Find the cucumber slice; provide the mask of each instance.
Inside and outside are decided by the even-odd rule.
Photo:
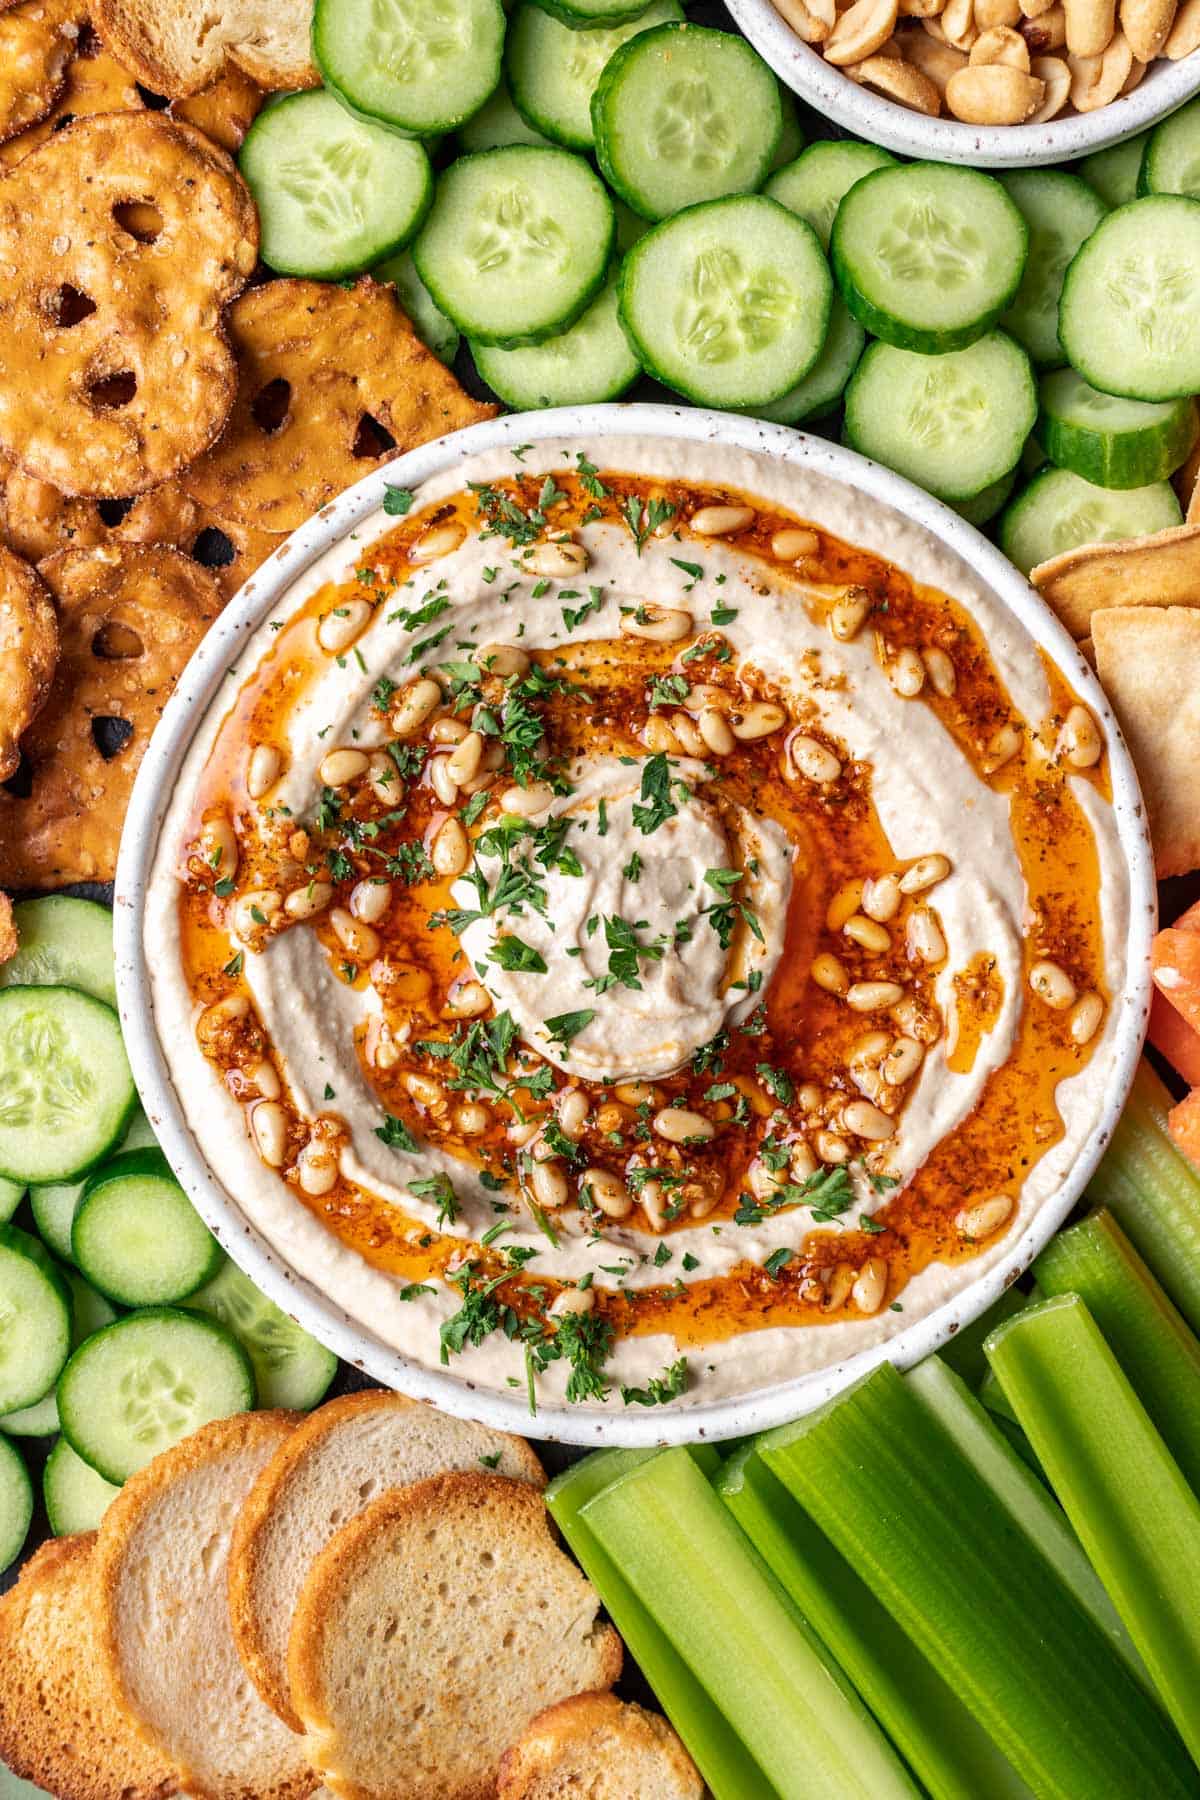
[[[72,1261],[71,1233],[75,1215],[87,1178],[83,1180],[35,1186],[30,1193],[30,1202],[37,1229],[44,1243],[59,1260],[68,1263]],[[141,1108],[135,1112],[128,1130],[117,1148],[120,1152],[156,1146],[156,1140]]]
[[[790,92],[781,86],[780,93],[782,112],[782,129],[771,163],[771,173],[775,172],[796,159],[805,147],[806,137],[801,125],[795,101]]]
[[[1170,402],[1150,403],[1114,397],[1094,389],[1072,369],[1062,369],[1044,378],[1040,386],[1039,437],[1051,461],[1102,487],[1128,490],[1164,480],[1186,460],[1200,430],[1194,401],[1189,398]]]
[[[136,1094],[115,1011],[74,987],[24,986],[0,990],[0,1173],[12,1180],[39,1183],[64,1180],[86,1172],[109,1153],[124,1134],[136,1103]]]
[[[1152,129],[1146,141],[1138,175],[1137,190],[1139,195],[1174,194],[1200,198],[1200,100],[1194,99],[1168,116]]]
[[[453,323],[439,309],[417,274],[410,251],[405,250],[377,265],[372,274],[378,282],[392,282],[402,307],[418,337],[443,363],[452,364],[460,342],[460,335]]]
[[[771,422],[793,425],[824,416],[838,403],[865,347],[866,334],[849,312],[840,296],[834,293],[827,335],[817,359],[806,376],[781,398],[754,409],[755,415]]]
[[[972,500],[1014,468],[1036,417],[1036,388],[1028,358],[1009,336],[997,330],[965,349],[934,357],[879,344],[869,345],[848,387],[846,401],[846,436],[851,446],[955,504]]]
[[[232,1261],[227,1260],[213,1280],[187,1300],[186,1307],[214,1319],[228,1330],[247,1353],[254,1370],[259,1406],[307,1411],[321,1402],[337,1370],[337,1358],[261,1293]]]
[[[355,113],[420,137],[454,130],[480,109],[499,84],[506,20],[499,0],[404,0],[404,4],[379,5],[379,0],[315,0],[312,29],[312,52],[326,82]]]
[[[1200,391],[1200,309],[1194,304],[1200,278],[1200,201],[1173,195],[1155,195],[1119,208],[1104,219],[1078,252],[1066,273],[1060,307],[1059,334],[1071,364],[1094,386],[1106,392],[1149,401],[1188,396]]]
[[[1007,502],[1015,485],[1017,471],[1013,469],[971,499],[956,504],[954,508],[966,522],[979,528],[996,516]]]
[[[36,1404],[53,1389],[70,1351],[72,1324],[71,1294],[65,1280],[42,1245],[19,1227],[4,1225],[0,1227],[0,1414],[7,1415]]]
[[[614,198],[613,203],[616,225],[615,242],[617,251],[622,257],[652,228],[650,222],[637,215],[619,199]]]
[[[832,266],[848,306],[868,331],[899,348],[929,354],[963,349],[985,335],[1012,301],[1026,266],[1029,235],[1023,216],[998,181],[976,171],[946,164],[926,163],[879,170],[853,185],[839,205],[831,237]]]
[[[458,132],[458,144],[461,152],[468,154],[515,144],[537,147],[551,147],[548,139],[528,125],[514,106],[506,85],[502,82],[490,99]]]
[[[1169,483],[1161,481],[1139,489],[1117,490],[1096,487],[1069,471],[1050,466],[1034,477],[1005,511],[1000,526],[1000,544],[1005,553],[1025,575],[1041,563],[1065,551],[1084,544],[1115,541],[1152,534],[1182,522],[1180,505]]]
[[[881,148],[852,140],[822,140],[813,144],[792,162],[779,168],[767,181],[763,191],[809,223],[827,252],[835,216],[842,198],[856,183],[877,170],[897,166],[894,158]]]
[[[640,215],[657,221],[697,203],[756,190],[767,175],[782,128],[782,110],[776,78],[744,38],[686,23],[660,25],[631,39],[616,51],[604,70],[591,103],[596,153],[603,175],[615,192]]]
[[[224,1254],[201,1220],[158,1149],[142,1149],[119,1154],[96,1171],[86,1183],[72,1227],[72,1258],[87,1279],[107,1298],[126,1306],[163,1306],[178,1302],[211,1280],[221,1265]]]
[[[415,233],[432,199],[432,175],[427,151],[420,143],[354,116],[328,92],[320,90],[291,94],[258,114],[239,153],[239,167],[258,204],[262,259],[271,269],[289,275],[331,279],[359,271],[405,245]]]
[[[511,146],[458,159],[440,178],[433,208],[415,243],[413,255],[418,274],[442,311],[471,339],[508,348],[536,343],[569,327],[604,285],[615,228],[612,204],[599,179],[583,159],[564,150]]]
[[[1013,302],[999,323],[1025,348],[1037,367],[1057,368],[1067,361],[1058,337],[1058,305],[1066,269],[1083,242],[1106,215],[1105,203],[1081,178],[1054,170],[1024,169],[1001,174],[998,178],[1020,211],[1029,230],[1029,252],[1021,282]]]
[[[112,943],[112,915],[109,909],[93,901],[62,895],[51,895],[16,903],[12,911],[20,945],[14,957],[0,965],[0,989],[17,985],[57,986],[66,985],[81,989],[115,1008],[116,998]]]
[[[70,1349],[74,1350],[88,1337],[114,1320],[118,1316],[106,1299],[89,1286],[75,1270],[62,1270],[69,1286],[72,1312]],[[53,1389],[33,1405],[0,1417],[0,1431],[12,1436],[37,1437],[53,1436],[59,1429],[56,1393]]]
[[[0,1438],[0,1574],[17,1559],[27,1537],[33,1514],[33,1489],[24,1461],[15,1447],[6,1439]]]
[[[620,316],[645,369],[674,390],[703,404],[749,409],[782,397],[812,369],[827,335],[833,291],[828,268],[812,228],[763,195],[728,198],[689,209],[648,233],[625,258],[620,277]]]
[[[6,1222],[12,1218],[26,1191],[26,1185],[22,1182],[11,1181],[6,1178],[0,1178],[0,1223]]]
[[[1134,137],[1084,158],[1073,166],[1111,210],[1136,198],[1139,175],[1148,133],[1144,132]]]
[[[248,1356],[231,1334],[213,1320],[190,1311],[156,1307],[129,1314],[90,1337],[70,1358],[59,1380],[58,1399],[63,1433],[77,1454],[108,1481],[120,1485],[154,1457],[211,1420],[250,1410],[255,1404],[254,1376]]]
[[[613,27],[581,30],[567,26],[537,5],[527,0],[517,8],[510,22],[505,53],[505,69],[514,105],[530,126],[568,148],[590,150],[594,142],[590,102],[607,62],[620,46],[638,33],[664,23],[683,20],[683,10],[676,0],[655,0],[637,17]]]
[[[575,324],[562,333],[536,346],[508,350],[472,344],[472,353],[479,373],[502,401],[516,410],[609,401],[618,398],[640,374],[640,367],[618,317],[617,281],[615,277]]]
[[[628,20],[637,18],[646,7],[648,0],[537,0],[544,10],[565,24],[580,29],[614,26]]]
[[[51,1531],[57,1536],[97,1530],[109,1505],[120,1491],[120,1487],[108,1482],[77,1455],[64,1437],[60,1437],[49,1454],[43,1472],[43,1496]]]

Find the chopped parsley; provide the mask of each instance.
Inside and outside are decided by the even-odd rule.
[[[543,1025],[549,1043],[559,1042],[566,1053],[573,1039],[578,1036],[596,1016],[594,1008],[586,1008],[543,1019]]]
[[[682,1357],[666,1368],[661,1376],[652,1377],[644,1388],[622,1386],[620,1390],[622,1400],[626,1406],[634,1404],[648,1407],[668,1403],[685,1392],[688,1384],[688,1367],[686,1358]]]
[[[413,1193],[419,1197],[429,1199],[437,1203],[436,1225],[455,1224],[459,1215],[458,1198],[448,1174],[440,1173],[434,1176],[413,1181],[409,1185]]]
[[[541,953],[534,947],[515,936],[504,936],[496,939],[491,951],[491,959],[501,968],[509,971],[547,973],[547,964]]]
[[[389,516],[406,516],[412,507],[414,498],[413,491],[388,484],[384,487],[383,510]]]
[[[387,1146],[412,1154],[418,1152],[419,1146],[409,1129],[400,1118],[385,1112],[383,1125],[375,1128],[375,1135]]]
[[[655,498],[645,503],[637,494],[626,497],[622,510],[622,514],[634,538],[638,555],[641,556],[645,543],[659,528],[674,517],[677,509],[668,501]]]

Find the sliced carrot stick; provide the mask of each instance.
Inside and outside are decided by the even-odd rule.
[[[1193,1088],[1189,1095],[1181,1102],[1171,1109],[1168,1115],[1168,1130],[1177,1147],[1187,1156],[1194,1165],[1200,1168],[1200,1088]]]
[[[1190,1086],[1200,1087],[1200,1033],[1189,1024],[1161,990],[1156,989],[1152,1001],[1149,1024],[1149,1041]]]
[[[1171,928],[1158,932],[1152,943],[1151,952],[1154,981],[1159,990],[1193,1028],[1200,1032],[1200,931]]]

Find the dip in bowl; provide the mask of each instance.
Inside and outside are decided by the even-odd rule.
[[[884,1356],[910,1362],[983,1308],[1041,1247],[1080,1191],[1117,1116],[1145,1024],[1153,887],[1136,784],[1102,694],[1078,652],[999,554],[938,504],[847,451],[773,427],[666,408],[603,408],[489,423],[404,458],[333,505],[255,577],[191,666],[143,768],[118,878],[119,972],[131,1050],[151,1119],[202,1213],[255,1279],[335,1348],[394,1385],[515,1429],[587,1443],[730,1435],[796,1415]]]

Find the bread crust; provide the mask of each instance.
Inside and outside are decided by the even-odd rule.
[[[322,79],[307,50],[313,0],[271,0],[263,9],[268,18],[288,10],[296,20],[291,36],[303,43],[306,51],[273,57],[259,44],[241,43],[221,29],[217,30],[215,50],[201,49],[200,36],[213,37],[212,14],[217,8],[196,4],[194,0],[92,0],[96,26],[101,36],[146,87],[171,99],[191,97],[219,78],[228,59],[266,91],[318,87]],[[172,12],[195,14],[197,51],[191,71],[169,61],[158,15]],[[236,9],[225,0],[224,13]]]
[[[609,1692],[587,1692],[559,1702],[537,1715],[501,1758],[496,1800],[542,1800],[551,1793],[574,1793],[571,1771],[581,1763],[602,1769],[606,1780],[597,1793],[615,1797],[635,1792],[632,1773],[621,1771],[620,1756],[625,1747],[642,1762],[649,1757],[661,1764],[659,1795],[673,1792],[674,1800],[700,1800],[705,1791],[703,1779],[675,1732],[664,1718]]]

